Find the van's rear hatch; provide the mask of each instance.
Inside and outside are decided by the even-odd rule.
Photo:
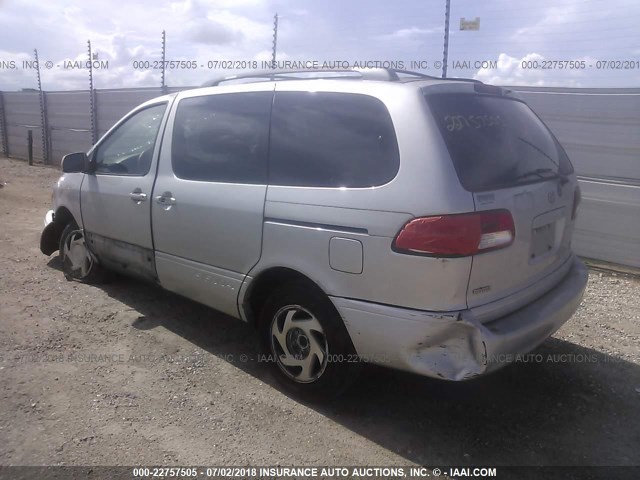
[[[563,149],[548,129],[524,102],[504,95],[500,89],[489,87],[492,93],[482,93],[484,85],[479,83],[472,91],[467,84],[463,92],[429,93],[425,89],[425,97],[447,147],[461,183],[465,189],[473,193],[476,211],[507,210],[512,214],[516,237],[509,246],[473,256],[466,302],[471,309],[494,302],[495,308],[483,308],[485,321],[516,309],[543,293],[538,287],[566,264],[570,254],[570,245],[573,228],[572,212],[574,205],[577,186],[571,164]]]

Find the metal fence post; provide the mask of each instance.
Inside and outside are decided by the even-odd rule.
[[[33,132],[30,128],[27,133],[28,133],[27,139],[28,147],[28,165],[33,165]]]
[[[166,51],[166,34],[164,29],[162,32],[162,37],[161,58],[162,63],[161,76],[161,90],[163,96],[167,93],[166,80],[166,63],[165,59]]]
[[[8,141],[7,124],[5,110],[3,92],[0,92],[0,138],[2,145],[2,151],[4,155],[9,156],[9,148]]]
[[[276,69],[277,67],[276,59],[277,49],[277,44],[278,24],[278,20],[279,18],[277,12],[274,16],[273,41],[272,39],[272,69]]]
[[[447,69],[449,46],[449,34],[450,12],[450,0],[446,0],[445,11],[445,32],[444,41],[442,73],[442,78],[447,78]]]
[[[97,105],[97,94],[95,89],[91,89],[91,129],[92,145],[95,145],[98,139],[98,118],[97,114],[98,110]]]
[[[53,149],[52,145],[53,141],[52,136],[52,130],[49,126],[48,111],[48,99],[47,92],[43,92],[43,100],[44,122],[44,129],[46,133],[43,143],[47,151],[44,153],[45,159],[44,163],[49,165],[52,161],[52,153]]]
[[[97,131],[96,98],[95,91],[93,83],[93,57],[91,45],[91,41],[89,39],[87,42],[88,49],[89,65],[89,89],[90,113],[91,135],[91,142],[93,146],[97,141]]]
[[[37,70],[37,76],[39,95],[40,102],[41,124],[42,145],[43,157],[43,163],[48,165],[49,161],[48,148],[49,143],[48,138],[47,119],[46,108],[46,102],[44,93],[42,87],[38,54],[37,49],[34,49],[34,52]]]

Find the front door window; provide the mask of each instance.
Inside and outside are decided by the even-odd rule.
[[[96,168],[95,173],[102,174],[142,176],[146,175],[149,171],[153,154],[154,147],[160,124],[167,104],[163,103],[146,108],[136,113],[130,117],[115,130],[98,146],[95,154]]]

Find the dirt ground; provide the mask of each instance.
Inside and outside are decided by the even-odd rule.
[[[370,366],[348,395],[327,406],[306,405],[283,394],[276,386],[266,365],[256,362],[257,338],[252,327],[154,287],[123,278],[97,288],[64,280],[57,257],[44,257],[38,247],[44,214],[50,206],[50,190],[59,175],[58,170],[0,157],[0,247],[0,465],[371,465],[640,465],[640,279],[592,271],[587,294],[575,317],[535,352],[532,361],[519,363],[485,378],[462,383],[448,383]]]

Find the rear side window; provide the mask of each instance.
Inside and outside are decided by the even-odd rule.
[[[337,93],[276,92],[273,110],[271,132],[270,176],[269,183],[276,185],[323,187],[371,187],[387,183],[395,177],[399,168],[399,153],[393,124],[385,105],[376,98],[364,95]]]
[[[469,191],[479,191],[538,181],[560,174],[567,174],[573,171],[571,164],[563,149],[548,129],[526,104],[517,100],[494,96],[473,94],[436,94],[425,96],[448,149],[461,183]]]
[[[244,93],[222,94],[189,98],[180,101],[175,118],[172,141],[172,167],[176,176],[183,179],[204,181],[258,184],[266,184],[269,119],[273,92],[250,92]]]

